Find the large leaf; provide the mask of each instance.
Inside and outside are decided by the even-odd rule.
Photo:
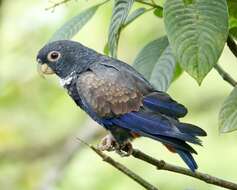
[[[219,128],[220,132],[224,133],[226,132],[230,132],[234,130],[237,130],[237,86],[231,93],[229,97],[227,98],[222,106],[219,116]]]
[[[176,63],[170,47],[169,44],[167,37],[163,37],[151,42],[144,47],[139,53],[136,58],[133,64],[134,68],[136,68],[139,72],[143,74],[145,78],[151,82],[156,88],[157,90],[166,91],[170,84],[172,80],[174,75],[175,67]]]
[[[117,57],[117,53],[118,41],[120,33],[120,31],[122,27],[125,22],[131,8],[133,3],[133,0],[115,0],[115,2],[111,19],[111,21],[109,29],[108,44],[109,49],[111,53],[112,57]]]
[[[50,40],[50,41],[65,40],[71,39],[74,35],[78,33],[83,27],[92,17],[95,13],[99,6],[103,4],[99,4],[99,5],[94,6],[85,10],[65,23],[63,26],[56,31]]]
[[[167,33],[172,49],[177,60],[183,69],[196,79],[200,85],[204,78],[217,62],[223,50],[228,34],[228,13],[226,0],[166,0],[164,7],[164,20]]]

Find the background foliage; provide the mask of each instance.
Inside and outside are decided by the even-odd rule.
[[[0,185],[2,189],[16,190],[41,189],[46,177],[52,172],[62,156],[64,140],[70,136],[74,145],[78,143],[74,138],[77,131],[86,126],[89,131],[98,128],[87,122],[88,117],[79,109],[75,105],[59,86],[56,77],[50,77],[43,81],[36,73],[35,56],[39,50],[64,23],[88,8],[103,2],[100,1],[72,1],[66,5],[57,6],[54,12],[43,10],[51,4],[46,1],[32,1],[28,0],[16,1],[3,0],[1,6],[0,49],[0,171]],[[117,21],[117,27],[110,25],[113,3],[109,2],[100,7],[90,21],[73,39],[78,41],[102,53],[107,43],[109,48],[114,47],[119,50],[110,53],[128,63],[139,64],[143,59],[148,63],[156,63],[147,65],[147,76],[164,91],[171,82],[173,77],[174,61],[170,56],[170,48],[167,43],[162,15],[159,9],[147,11],[142,7],[150,8],[131,1],[133,6],[127,19],[118,16],[121,20]],[[204,147],[195,147],[200,154],[196,157],[200,170],[233,181],[237,182],[236,149],[236,132],[220,135],[218,131],[218,116],[223,102],[232,90],[231,86],[224,82],[215,70],[211,70],[200,86],[185,72],[173,82],[168,91],[173,97],[187,106],[190,114],[183,121],[194,123],[205,129],[208,133],[208,137],[204,138]],[[62,180],[52,189],[97,189],[142,189],[142,188],[109,166],[105,165],[94,153],[87,149],[83,150],[75,155],[62,171]],[[112,153],[112,156],[142,175],[149,181],[163,189],[219,189],[196,180],[163,171],[157,172],[144,164],[128,158],[122,159]],[[134,142],[134,146],[144,150],[148,153],[157,157],[179,165],[183,165],[182,161],[175,155],[169,153],[159,143],[146,139],[139,139]],[[237,69],[236,59],[226,46],[218,62],[223,68],[235,78]],[[233,9],[229,6],[231,34],[235,35],[237,17]],[[152,46],[161,40],[159,56],[155,57],[148,56],[144,51],[156,51],[157,46]],[[84,24],[92,16],[97,6],[91,9],[90,15],[84,16]],[[158,65],[163,64],[165,59],[171,63],[160,71]],[[70,38],[83,24],[74,25],[76,30],[64,38]],[[163,1],[156,0],[156,4],[163,7]],[[108,38],[108,30],[116,33]],[[234,90],[229,97],[236,97],[236,90]],[[127,7],[125,13],[128,14],[130,6],[120,5]],[[158,85],[157,77],[161,78],[162,83]],[[98,143],[100,141],[96,138],[90,142]],[[181,183],[171,183],[171,178]],[[228,4],[235,4],[235,1],[228,0]],[[156,69],[162,74],[156,77]],[[137,15],[139,18],[130,23]],[[223,114],[231,115],[224,110]],[[224,105],[231,101],[226,100]],[[145,11],[145,15],[139,15]],[[234,111],[237,107],[231,107]],[[153,14],[154,10],[158,17]]]

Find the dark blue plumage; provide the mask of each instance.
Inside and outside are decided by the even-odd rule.
[[[56,73],[59,77],[69,94],[76,103],[79,106],[96,121],[110,131],[117,143],[121,146],[129,140],[139,136],[148,137],[159,141],[165,145],[170,151],[178,153],[192,171],[198,168],[192,154],[197,152],[186,142],[201,145],[201,142],[198,136],[206,136],[205,131],[198,127],[191,124],[179,122],[179,118],[184,117],[187,113],[187,109],[181,104],[172,99],[167,93],[158,91],[139,73],[130,66],[120,61],[100,54],[76,42],[70,41],[57,41],[49,44],[42,48],[37,57],[42,72],[46,74]]]
[[[196,153],[189,145],[184,142],[185,141],[192,143],[201,145],[201,141],[195,136],[204,136],[206,133],[201,129],[193,125],[182,123],[175,120],[171,120],[158,112],[154,112],[153,110],[159,110],[161,106],[157,103],[157,107],[151,107],[154,108],[150,110],[142,109],[138,112],[131,112],[115,118],[107,119],[107,121],[102,121],[107,127],[116,125],[128,130],[133,131],[144,136],[152,138],[172,147],[173,147],[175,152],[177,152],[184,161],[189,167],[193,171],[197,169],[197,165],[190,152]],[[173,113],[177,110],[174,108],[171,113]],[[176,127],[177,127],[182,130],[177,130]],[[155,103],[160,101],[153,100],[155,101]],[[147,99],[145,98],[143,102]]]
[[[163,92],[159,92],[157,91],[148,95],[144,98],[143,104],[150,109],[156,112],[159,112],[167,115],[173,117],[177,118],[184,117],[187,113],[187,109],[182,105],[173,100]]]

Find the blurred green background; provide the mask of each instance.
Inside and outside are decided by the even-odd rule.
[[[3,0],[0,10],[0,119],[0,190],[67,190],[71,189],[90,190],[107,190],[144,189],[133,181],[102,161],[97,155],[87,148],[79,145],[75,137],[88,138],[93,131],[97,131],[102,128],[91,121],[73,102],[59,85],[56,77],[48,77],[46,81],[39,77],[36,71],[36,63],[35,59],[37,52],[48,40],[51,36],[65,21],[98,1],[73,0],[69,3],[56,8],[54,12],[44,10],[52,4],[46,0],[40,1],[22,0],[18,1],[10,0]],[[195,147],[200,155],[194,157],[199,165],[199,170],[237,183],[237,132],[222,135],[218,134],[218,113],[222,103],[232,90],[231,86],[222,80],[215,70],[212,70],[200,87],[194,80],[185,73],[171,85],[169,91],[170,95],[188,107],[190,113],[182,120],[199,125],[209,133],[203,140],[204,147]],[[151,11],[137,20],[123,31],[119,47],[119,58],[131,64],[138,52],[145,44],[165,34],[163,21],[154,16]],[[210,189],[222,189],[204,183],[195,179],[164,171],[156,171],[153,167],[132,158],[121,158],[113,153],[109,153],[112,157],[121,162],[161,189],[191,190]],[[108,27],[112,10],[112,3],[108,4],[100,8],[93,18],[80,32],[74,39],[102,53],[107,37]],[[178,156],[170,153],[158,142],[143,138],[135,141],[134,146],[157,158],[179,165],[185,166]],[[237,80],[237,60],[226,47],[219,63]],[[106,133],[102,129],[99,135],[92,136],[88,141],[93,144],[97,144],[101,136]]]

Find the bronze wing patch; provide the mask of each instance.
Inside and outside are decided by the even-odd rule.
[[[142,103],[143,96],[136,87],[132,88],[130,83],[129,88],[126,83],[119,82],[120,78],[119,73],[110,73],[111,77],[113,74],[113,78],[109,78],[108,76],[104,75],[99,75],[96,73],[89,71],[80,75],[77,82],[77,89],[79,93],[83,98],[92,108],[99,116],[104,117],[111,117],[117,115],[121,115],[133,111],[138,111]]]

